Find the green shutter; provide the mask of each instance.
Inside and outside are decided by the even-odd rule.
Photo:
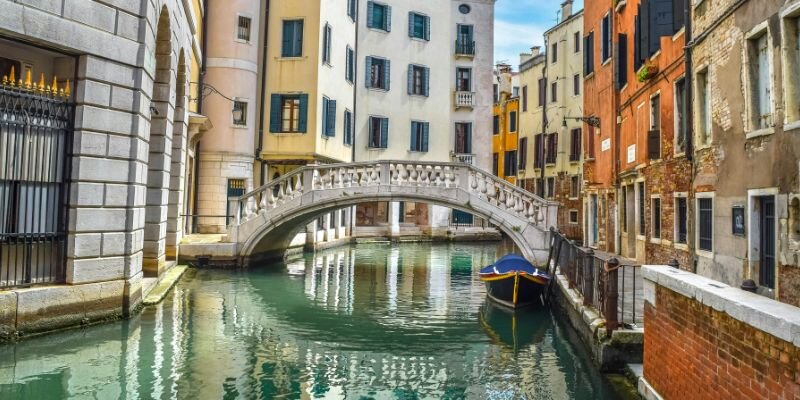
[[[417,126],[418,122],[412,121],[411,124],[410,140],[410,144],[409,151],[413,151],[420,150],[415,148],[416,140]]]
[[[407,90],[408,94],[413,94],[414,90],[414,73],[413,75],[414,70],[414,66],[410,64],[408,67],[408,71]]]
[[[299,116],[298,131],[301,133],[307,133],[307,125],[308,103],[308,94],[300,94],[299,97],[299,104],[300,102],[299,109],[300,114]]]
[[[281,132],[281,96],[278,94],[271,94],[270,117],[270,133],[277,133]]]
[[[423,73],[423,88],[425,97],[429,96],[429,92],[430,86],[429,82],[430,80],[430,68],[426,67],[425,66]]]
[[[328,115],[327,119],[328,129],[328,133],[327,131],[329,137],[335,137],[336,119],[336,100],[328,100]]]
[[[328,116],[328,112],[329,100],[325,97],[323,97],[322,102],[322,111],[321,115],[322,119],[320,127],[320,129],[322,136],[327,136],[327,130],[328,122],[327,120]]]
[[[414,14],[413,12],[409,12],[408,17],[409,15],[408,35],[408,36],[413,38],[414,36]]]
[[[384,20],[384,27],[385,31],[390,32],[391,30],[391,6],[386,5],[385,7]]]
[[[388,60],[383,60],[384,64],[384,74],[385,90],[389,91],[390,89],[390,61]]]
[[[422,147],[421,151],[426,152],[428,152],[429,134],[429,123],[426,122],[422,124]]]
[[[372,65],[372,58],[368,56],[367,58],[366,56],[365,69],[365,75],[366,73],[365,81],[365,85],[368,89],[372,87],[371,77]]]
[[[430,25],[430,17],[425,15],[424,20],[424,27],[425,25],[424,32],[424,37],[426,41],[430,41],[430,34],[431,30]]]
[[[376,27],[374,25],[374,3],[371,1],[369,1],[367,7],[367,26],[372,28]]]
[[[388,138],[389,130],[388,132],[389,126],[389,122],[388,118],[382,118],[380,119],[381,125],[381,138],[380,136],[381,142],[381,148],[385,149],[388,148]]]
[[[282,57],[288,57],[290,54],[290,49],[292,41],[292,33],[293,35],[292,22],[290,21],[283,21],[283,25],[282,48]]]

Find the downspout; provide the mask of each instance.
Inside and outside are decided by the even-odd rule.
[[[356,26],[355,31],[355,39],[353,45],[353,53],[354,51],[353,62],[353,114],[351,124],[352,135],[351,140],[351,162],[356,162],[356,137],[357,105],[357,79],[359,75],[358,68],[359,62],[358,53],[359,45],[358,47],[359,39],[359,0],[353,0],[355,3],[355,9],[354,22]]]
[[[537,193],[540,197],[545,198],[545,191],[544,189],[546,185],[545,178],[545,174],[546,160],[544,159],[545,153],[545,137],[548,124],[547,111],[547,102],[548,96],[547,92],[548,86],[548,80],[547,78],[549,54],[547,50],[549,49],[547,35],[544,38],[544,46],[545,52],[544,56],[543,79],[543,93],[539,93],[543,100],[542,105],[542,128],[539,154],[537,154],[541,163],[540,170],[540,176],[541,184],[539,188],[537,188]]]
[[[691,0],[684,0],[685,46],[685,94],[684,105],[686,145],[686,158],[691,164],[691,171],[692,185],[697,172],[693,156],[694,148],[694,137],[693,98],[693,77],[692,40],[693,42],[692,23]],[[694,235],[690,233],[690,229],[694,229],[694,221],[695,215],[688,212],[691,208],[687,205],[687,216],[686,220],[687,228],[687,236],[686,241],[689,248],[689,254],[693,255],[691,268],[693,273],[697,273],[697,260],[693,241]],[[687,199],[687,203],[691,201]]]
[[[614,153],[612,170],[615,187],[614,200],[617,205],[614,217],[614,249],[616,254],[621,254],[621,226],[628,221],[620,221],[619,201],[621,197],[618,192],[622,189],[619,173],[621,165],[620,157],[621,151],[620,147],[621,139],[621,125],[617,119],[621,117],[619,109],[620,98],[617,87],[619,79],[618,68],[613,68],[612,75],[612,89],[615,93],[612,97],[612,119],[610,122],[612,127],[614,139]],[[617,44],[616,49],[612,54],[612,65],[617,66],[619,62],[619,30],[616,25],[615,12],[610,12],[610,22],[612,42],[616,39]],[[621,205],[621,207],[626,207],[626,205]]]
[[[200,95],[198,95],[197,106],[198,114],[203,114],[203,104],[202,89],[204,84],[206,72],[207,56],[208,16],[208,4],[209,0],[203,0],[203,15],[202,19],[203,29],[201,48],[202,48],[202,62],[199,80]],[[196,232],[198,221],[197,217],[198,211],[198,200],[200,175],[201,141],[198,141],[195,148],[194,157],[194,178],[193,187],[192,222],[193,220],[192,232]]]
[[[255,161],[260,167],[260,182],[259,186],[263,186],[266,182],[265,176],[266,174],[265,167],[266,163],[261,156],[263,148],[266,104],[267,61],[269,19],[270,0],[265,0],[264,6],[263,29],[263,42],[261,68],[261,83],[260,94],[259,125],[256,151],[255,152]]]

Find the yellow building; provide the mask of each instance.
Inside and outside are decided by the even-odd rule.
[[[541,178],[541,169],[536,168],[533,161],[537,158],[535,143],[538,137],[543,131],[543,106],[544,79],[545,57],[539,46],[534,46],[529,53],[520,54],[519,76],[521,89],[520,96],[520,109],[519,120],[520,124],[519,135],[519,152],[528,155],[519,161],[518,185],[531,192],[535,192],[537,179]]]
[[[498,68],[499,92],[498,100],[493,107],[493,126],[492,147],[493,159],[492,163],[493,173],[513,184],[517,184],[517,172],[520,159],[525,159],[525,154],[520,155],[518,151],[519,131],[519,97],[514,97],[512,82],[513,77],[510,66],[501,64]]]

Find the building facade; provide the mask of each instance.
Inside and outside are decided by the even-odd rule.
[[[519,75],[513,72],[510,65],[502,64],[497,67],[496,75],[498,91],[498,98],[493,107],[492,132],[492,172],[497,176],[513,184],[518,184],[518,167],[524,154],[520,154],[519,145],[519,97],[514,95],[514,87],[519,88]],[[517,81],[517,86],[514,86],[515,81]]]
[[[540,178],[541,169],[537,169],[534,164],[536,158],[534,144],[537,136],[543,132],[543,126],[544,116],[543,112],[544,98],[541,94],[544,90],[539,88],[544,86],[545,72],[545,55],[541,50],[541,46],[533,46],[530,53],[520,53],[519,78],[520,86],[519,143],[519,154],[518,185],[528,191],[535,193],[537,179]]]
[[[800,69],[798,58],[800,1],[760,1],[699,3],[693,10],[692,78],[693,82],[695,175],[693,180],[694,232],[696,255],[696,272],[737,287],[745,278],[754,280],[760,293],[794,305],[800,305],[800,198],[799,159],[800,151],[797,73]]]

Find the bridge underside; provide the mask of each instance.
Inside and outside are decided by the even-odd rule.
[[[363,203],[382,201],[404,201],[423,202],[459,210],[484,218],[515,242],[525,257],[540,265],[545,262],[549,246],[549,233],[528,220],[512,212],[502,209],[488,199],[482,199],[461,188],[455,187],[392,187],[377,185],[372,187],[342,188],[311,191],[295,197],[272,209],[259,212],[231,229],[227,238],[231,242],[237,243],[237,249],[241,263],[245,265],[265,259],[282,256],[297,233],[304,229],[306,225],[319,216],[329,212]]]

